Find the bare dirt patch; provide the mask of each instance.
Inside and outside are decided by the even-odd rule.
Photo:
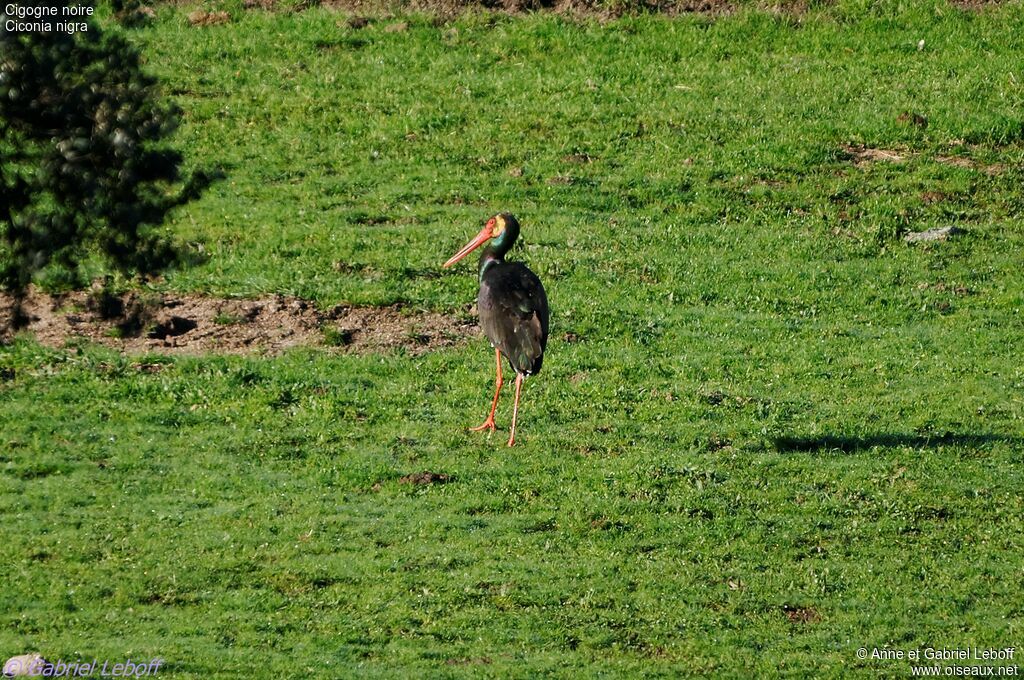
[[[901,162],[906,158],[904,153],[886,149],[867,147],[863,145],[843,145],[842,150],[850,156],[854,163],[858,166],[864,164],[881,161],[897,163]]]
[[[921,157],[921,154],[909,151],[868,147],[864,145],[844,145],[840,148],[856,166],[861,167],[877,162],[901,163],[908,159]],[[964,156],[938,155],[931,158],[935,162],[946,165],[974,170],[992,176],[1001,174],[1007,170],[1006,166],[1000,163],[990,164],[985,164]]]
[[[613,19],[625,15],[654,12],[668,15],[699,14],[715,17],[730,15],[744,7],[751,6],[761,11],[799,17],[813,10],[833,4],[831,0],[815,2],[811,0],[712,0],[628,0],[624,2],[609,3],[598,0],[401,0],[306,0],[296,3],[279,0],[243,0],[243,7],[248,10],[299,12],[319,5],[353,15],[348,24],[353,29],[365,28],[376,18],[391,18],[412,13],[427,13],[443,24],[464,14],[478,11],[519,14],[548,11],[571,17],[596,18],[600,20]],[[1012,0],[949,0],[950,5],[965,10],[980,11],[1006,4]],[[194,0],[162,0],[168,4],[185,5],[194,4]]]
[[[460,658],[450,658],[446,660],[445,664],[456,666],[467,665],[492,664],[492,658],[484,656],[483,657],[469,658],[470,657]]]
[[[322,4],[341,11],[364,15],[392,15],[396,12],[426,12],[446,21],[468,12],[484,10],[510,14],[550,11],[564,15],[608,19],[627,14],[641,12],[659,12],[669,14],[698,13],[712,15],[728,14],[735,10],[735,0],[635,0],[615,5],[611,5],[594,0],[406,0],[400,6],[386,0],[326,0]],[[780,2],[772,2],[765,0],[764,7],[773,11],[787,11],[802,12],[806,5],[806,0],[784,0]]]
[[[577,153],[573,154],[562,156],[562,160],[567,163],[580,164],[589,164],[594,162],[595,158],[586,153]]]
[[[960,9],[965,10],[979,12],[1007,4],[1009,0],[950,0],[950,4]]]
[[[991,176],[999,175],[1006,171],[1006,166],[1000,163],[992,164],[985,164],[979,163],[973,159],[961,156],[936,156],[935,161],[940,163],[979,171]]]
[[[97,291],[82,291],[61,295],[49,295],[32,289],[22,305],[29,324],[24,328],[45,346],[62,347],[80,338],[130,353],[221,354],[277,354],[289,348],[301,346],[331,346],[347,352],[362,353],[404,350],[414,355],[461,343],[478,332],[476,321],[464,316],[415,311],[399,305],[384,307],[337,306],[323,312],[307,301],[278,295],[259,299],[225,299],[193,295],[128,293],[117,296]],[[9,341],[15,332],[10,324],[14,300],[7,294],[0,294],[0,342]]]
[[[355,15],[360,19],[389,18],[418,13],[427,13],[445,21],[469,12],[482,11],[516,14],[551,11],[565,15],[606,19],[629,14],[657,12],[671,15],[686,14],[700,14],[719,16],[731,14],[744,7],[752,6],[762,11],[780,14],[803,15],[814,8],[831,5],[833,0],[676,0],[629,0],[625,2],[609,3],[598,0],[400,0],[302,0],[295,2],[288,0],[242,0],[242,7],[247,10],[262,10],[295,13],[318,7],[325,7]],[[1010,0],[950,0],[951,4],[966,6],[1001,4]],[[157,6],[163,4],[188,7],[200,4],[194,0],[153,0],[149,5]],[[367,25],[360,20],[361,25],[352,28],[360,28]]]
[[[423,472],[409,474],[402,477],[398,480],[400,484],[424,485],[435,484],[442,484],[450,482],[451,478],[448,474],[442,473],[437,473],[429,471],[421,471]]]
[[[821,616],[819,612],[811,607],[805,607],[790,605],[784,605],[783,610],[788,620],[793,623],[799,623],[803,624],[810,623],[816,623],[821,621]]]
[[[928,127],[928,121],[926,117],[917,113],[909,111],[905,111],[897,117],[897,121],[905,124],[910,125],[924,129]]]
[[[228,23],[231,21],[231,15],[224,11],[215,11],[195,10],[188,15],[187,19],[190,25],[194,27],[209,26]]]
[[[570,185],[574,184],[576,180],[572,176],[566,175],[554,175],[546,180],[546,184],[550,186],[557,186]]]

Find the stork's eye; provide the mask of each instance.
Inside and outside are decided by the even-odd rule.
[[[505,221],[501,218],[492,219],[492,227],[491,225],[492,236],[495,237],[499,236],[505,229]]]

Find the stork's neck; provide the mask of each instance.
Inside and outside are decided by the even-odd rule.
[[[489,268],[504,261],[503,256],[494,252],[492,248],[489,245],[482,253],[479,262],[479,277],[482,282],[485,273]]]
[[[513,246],[518,235],[518,230],[507,229],[507,230],[485,247],[480,257],[479,264],[479,276],[482,282],[484,274],[491,266],[504,262],[504,256]]]

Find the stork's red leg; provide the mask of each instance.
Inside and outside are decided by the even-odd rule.
[[[515,384],[515,397],[510,438],[509,437],[508,444],[509,447],[513,446],[515,442],[515,434],[518,408],[523,378],[523,374],[517,372]]]
[[[494,417],[499,398],[500,392],[503,382],[500,351],[496,349],[496,388],[489,415],[483,424],[469,429],[472,431],[480,431],[485,429],[496,430]]]

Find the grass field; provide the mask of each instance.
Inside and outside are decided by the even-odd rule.
[[[1021,272],[1024,136],[1024,17],[1019,2],[970,12],[943,3],[841,2],[799,15],[745,10],[723,16],[629,17],[605,23],[542,14],[513,17],[475,13],[442,25],[420,14],[377,20],[358,30],[327,8],[295,13],[232,10],[232,23],[195,29],[184,20],[191,7],[160,6],[155,23],[130,34],[186,114],[177,141],[197,168],[222,167],[227,175],[201,201],[180,209],[168,230],[205,250],[206,263],[168,275],[164,288],[223,296],[297,295],[325,305],[394,303],[463,315],[477,288],[473,264],[439,268],[494,212],[512,210],[523,224],[523,244],[513,252],[544,280],[552,306],[552,336],[542,374],[525,385],[518,446],[464,431],[487,415],[494,359],[485,340],[423,356],[303,349],[272,358],[128,356],[82,344],[52,351],[23,338],[0,348],[0,537],[6,554],[0,601],[0,655],[37,651],[52,659],[166,659],[160,673],[177,677],[359,677],[910,676],[908,660],[858,659],[857,649],[1008,647],[1024,645],[1024,276]],[[908,245],[902,235],[949,224],[967,231],[945,243]],[[406,484],[400,478],[423,470],[450,476],[446,483]],[[499,409],[499,427],[511,418],[508,398]]]

